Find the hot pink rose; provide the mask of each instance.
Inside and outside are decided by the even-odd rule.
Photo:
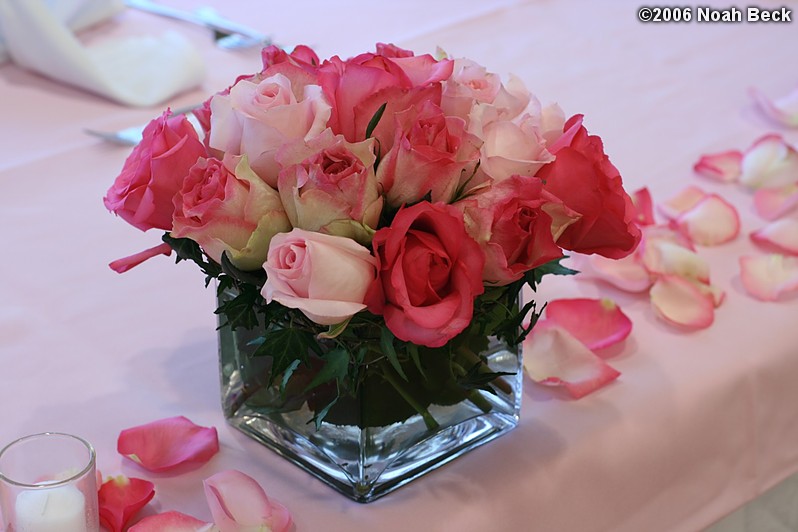
[[[564,133],[550,148],[556,157],[555,161],[544,166],[536,175],[546,183],[543,188],[564,202],[566,206],[581,215],[580,219],[566,228],[556,243],[565,249],[588,254],[594,253],[613,259],[625,257],[634,251],[641,239],[641,231],[634,222],[635,210],[630,198],[623,188],[621,176],[604,152],[601,137],[589,135],[582,124],[582,115],[575,115],[564,125]]]
[[[439,82],[450,77],[452,70],[452,61],[436,61],[431,55],[415,56],[395,47],[384,45],[377,48],[388,55],[368,53],[343,61],[336,56],[324,63],[319,70],[319,79],[325,94],[333,107],[329,124],[335,133],[341,133],[350,143],[364,140],[368,124],[381,105],[387,104],[383,117],[372,135],[379,140],[383,154],[391,148],[394,138],[393,115],[421,102],[428,101],[440,103],[441,87]]]
[[[349,237],[365,244],[371,242],[371,234],[377,226],[383,203],[374,170],[374,139],[354,144],[346,142],[341,135],[333,136],[330,129],[306,145],[312,154],[298,164],[289,165],[280,172],[278,182],[279,193],[293,227]],[[286,160],[278,156],[278,161]]]
[[[465,231],[462,213],[450,205],[422,202],[398,211],[390,226],[380,229],[373,237],[373,247],[377,260],[379,277],[369,289],[367,300],[369,310],[384,317],[386,325],[399,339],[431,347],[441,347],[471,324],[475,297],[483,293],[482,273],[485,259],[479,245]]]
[[[260,268],[266,259],[271,239],[277,233],[291,231],[291,225],[281,203],[278,193],[256,176],[243,158],[232,171],[216,158],[200,159],[193,167],[174,200],[175,208],[174,225],[172,236],[180,238],[189,238],[197,242],[208,255],[217,262],[221,262],[222,253],[226,252],[234,265],[243,270],[254,270]],[[237,163],[232,157],[225,162],[231,166]]]
[[[300,229],[294,229],[289,233],[278,234],[272,239],[267,260],[263,266],[267,274],[267,280],[261,292],[267,302],[276,301],[287,307],[298,309],[316,324],[330,325],[342,322],[365,308],[364,300],[366,291],[376,277],[376,261],[368,249],[348,238],[307,231]]]
[[[517,175],[495,184],[485,191],[454,205],[464,211],[467,232],[481,245],[486,257],[482,279],[488,283],[499,285],[505,285],[521,278],[525,272],[562,256],[562,252],[555,242],[552,232],[553,218],[544,210],[548,204],[556,199],[546,195],[540,179]]]
[[[441,201],[445,203],[452,201],[456,188],[462,177],[473,173],[479,154],[480,140],[465,131],[465,122],[462,118],[444,116],[440,108],[429,101],[396,115],[396,135],[393,147],[378,165],[377,178],[382,185],[389,204],[395,206],[419,201],[430,192],[432,202]]]
[[[280,168],[275,159],[276,152],[285,144],[312,138],[325,130],[330,113],[330,107],[317,85],[294,85],[291,79],[282,74],[276,74],[260,81],[243,79],[230,88],[229,94],[219,93],[211,99],[211,115],[210,148],[231,155],[247,155],[252,169],[272,187],[276,187]]]
[[[168,230],[172,229],[173,197],[180,189],[190,169],[199,158],[206,155],[206,151],[194,128],[184,115],[173,116],[167,111],[160,117],[151,121],[144,130],[142,140],[134,149],[125,162],[122,171],[108,191],[104,199],[105,208],[115,213],[132,225],[144,231],[154,228]]]

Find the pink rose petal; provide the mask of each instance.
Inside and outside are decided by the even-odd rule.
[[[699,188],[691,185],[685,188],[668,200],[658,205],[660,211],[667,219],[674,220],[683,213],[689,210],[695,206],[707,196],[705,192]]]
[[[632,322],[622,311],[616,303],[608,299],[597,299],[577,298],[575,299],[561,299],[548,302],[546,309],[546,317],[547,321],[563,328],[580,341],[590,350],[595,350],[605,348],[624,340],[630,333],[632,329]]]
[[[699,283],[674,275],[667,275],[659,278],[651,289],[650,293],[652,305],[657,316],[671,324],[692,329],[699,329],[708,327],[714,322],[714,315],[715,299],[712,293],[702,289]]]
[[[776,301],[783,295],[798,291],[798,258],[775,254],[756,256],[744,256],[739,259],[742,282],[747,292],[757,299],[764,301]]]
[[[205,494],[215,522],[222,532],[236,532],[247,529],[246,527],[265,527],[272,532],[285,532],[292,526],[292,518],[289,511],[281,504],[269,498],[257,481],[242,472],[234,470],[228,470],[216,474],[204,481]]]
[[[756,189],[764,187],[773,188],[785,186],[795,183],[798,175],[798,152],[779,135],[775,134],[769,134],[758,139],[744,154],[741,169],[740,182],[749,188]]]
[[[750,236],[753,241],[763,246],[773,248],[779,252],[790,255],[798,255],[798,219],[790,218],[785,218],[773,222],[762,228],[756,231],[752,232]]]
[[[117,444],[118,452],[147,469],[154,472],[166,471],[182,464],[204,464],[219,451],[217,429],[198,426],[182,416],[160,420],[124,430],[120,433]]]
[[[109,267],[117,273],[123,273],[144,262],[149,259],[159,255],[164,255],[169,256],[173,250],[166,242],[159,245],[137,253],[130,256],[119,259],[109,263]]]
[[[111,532],[121,532],[132,518],[152,499],[155,493],[153,483],[142,479],[120,476],[111,478],[102,484],[98,492],[99,517],[102,525]]]
[[[795,183],[783,187],[773,188],[761,188],[756,191],[754,195],[754,204],[756,212],[763,218],[767,220],[774,220],[781,217],[797,207],[798,207],[798,181]]]
[[[212,523],[207,523],[195,518],[176,511],[172,511],[146,517],[128,529],[128,532],[209,532],[216,529]]]
[[[562,327],[546,323],[548,320],[540,321],[523,343],[524,366],[530,377],[538,383],[551,386],[562,386],[573,398],[578,399],[602,387],[617,378],[621,374],[597,356]]]
[[[694,251],[664,239],[659,239],[646,243],[643,258],[643,264],[650,273],[658,275],[676,275],[694,279],[708,284],[710,276],[709,264]]]
[[[653,282],[648,270],[643,266],[637,253],[618,259],[611,259],[596,255],[585,256],[581,255],[572,255],[577,270],[608,283],[624,291],[636,293],[648,290]]]
[[[732,182],[737,181],[741,174],[741,166],[743,155],[739,150],[732,150],[715,154],[703,155],[700,159],[694,166],[694,171],[705,177],[722,182]]]
[[[776,100],[772,100],[759,90],[755,88],[750,88],[750,94],[764,115],[778,124],[788,127],[798,127],[798,88],[785,96]]]
[[[655,223],[653,211],[653,201],[649,190],[646,186],[632,193],[631,197],[636,213],[634,220],[638,225],[643,226],[652,225]]]
[[[680,215],[676,221],[677,226],[695,243],[706,246],[718,245],[732,240],[737,237],[740,231],[740,221],[738,213],[732,205],[716,194],[709,194],[690,209]]]

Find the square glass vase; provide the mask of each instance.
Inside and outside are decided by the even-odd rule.
[[[363,503],[370,502],[512,430],[519,422],[522,388],[522,363],[520,349],[510,347],[492,337],[487,338],[487,348],[471,358],[478,361],[470,371],[505,373],[489,383],[490,392],[476,388],[465,388],[430,378],[441,367],[420,357],[422,370],[428,364],[423,375],[411,361],[404,368],[407,380],[396,375],[386,380],[385,373],[364,368],[365,377],[354,394],[341,396],[334,383],[305,391],[314,374],[313,366],[300,365],[281,391],[281,375],[271,375],[272,356],[251,356],[262,330],[231,329],[223,325],[219,330],[219,347],[222,409],[228,423],[351,499]],[[337,392],[340,396],[319,425],[313,421],[314,416],[327,405]]]

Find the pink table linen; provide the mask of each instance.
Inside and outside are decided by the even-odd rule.
[[[577,401],[527,380],[520,427],[509,434],[370,505],[353,503],[225,424],[220,408],[213,294],[196,268],[161,256],[121,276],[109,270],[107,262],[160,243],[160,233],[139,233],[105,211],[101,199],[130,151],[84,136],[82,128],[112,129],[144,122],[162,111],[122,107],[7,65],[0,67],[0,100],[3,108],[0,189],[0,446],[26,434],[48,430],[79,434],[97,446],[99,469],[106,475],[124,474],[153,480],[157,494],[146,513],[176,510],[210,521],[201,480],[230,467],[247,473],[293,512],[297,531],[337,530],[536,531],[698,531],[798,470],[798,297],[762,304],[746,294],[739,279],[738,256],[757,253],[747,234],[766,224],[753,211],[752,196],[739,188],[695,177],[691,167],[703,153],[745,148],[766,132],[781,132],[789,142],[798,143],[798,130],[781,130],[758,115],[746,91],[752,85],[777,98],[798,86],[792,55],[798,47],[797,23],[774,24],[640,23],[635,2],[454,1],[409,3],[305,2],[266,8],[260,3],[208,1],[226,15],[271,34],[282,44],[314,44],[321,57],[371,50],[375,41],[392,42],[425,54],[439,46],[455,57],[469,56],[498,74],[516,73],[544,103],[556,100],[568,114],[585,113],[587,129],[600,134],[629,191],[646,184],[659,202],[691,183],[720,194],[738,207],[743,233],[730,244],[699,250],[711,263],[713,282],[728,293],[710,329],[691,333],[679,332],[656,319],[645,296],[630,295],[586,280],[546,279],[542,297],[609,297],[615,299],[634,322],[633,333],[608,361],[623,375],[608,387]],[[122,429],[178,414],[219,430],[221,452],[203,467],[177,475],[148,473],[116,453],[116,437]],[[231,52],[215,49],[206,30],[127,11],[83,35],[84,40],[176,27],[200,47],[209,72],[203,88],[168,102],[175,107],[201,101],[240,74],[259,70],[258,50]],[[192,9],[193,1],[163,0],[165,4]]]

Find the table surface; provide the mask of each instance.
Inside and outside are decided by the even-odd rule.
[[[780,131],[757,114],[746,91],[753,85],[776,97],[798,85],[792,54],[798,47],[797,24],[645,24],[637,21],[638,2],[467,0],[431,2],[296,2],[266,9],[257,2],[206,1],[228,15],[272,34],[280,44],[313,44],[321,57],[355,55],[381,40],[426,53],[439,46],[455,57],[469,57],[498,73],[516,73],[543,102],[557,101],[568,114],[583,113],[589,131],[600,134],[629,191],[645,185],[659,201],[692,183],[725,196],[739,209],[743,233],[728,245],[700,250],[711,263],[713,282],[728,293],[711,328],[686,334],[656,319],[646,298],[584,280],[556,279],[545,282],[541,297],[609,297],[616,300],[634,321],[634,332],[609,360],[623,375],[608,387],[577,401],[526,380],[521,425],[514,431],[370,505],[356,505],[225,424],[220,408],[213,295],[196,268],[160,256],[121,276],[111,271],[106,263],[158,243],[160,234],[139,232],[106,212],[101,199],[130,151],[83,135],[83,128],[113,129],[145,122],[162,110],[127,108],[8,65],[0,67],[0,245],[0,443],[46,429],[80,434],[95,444],[101,472],[149,478],[158,492],[146,512],[177,510],[210,521],[200,480],[232,467],[250,475],[293,512],[297,530],[464,531],[503,530],[651,532],[700,530],[798,470],[798,298],[763,304],[744,294],[736,258],[755,251],[746,234],[764,224],[752,211],[751,195],[736,187],[700,180],[691,171],[700,154],[745,147],[762,134],[776,130],[798,143],[798,130]],[[117,434],[125,428],[178,414],[219,430],[221,452],[203,467],[178,475],[148,473],[115,453]],[[167,102],[176,107],[202,100],[260,64],[258,50],[232,52],[216,49],[205,30],[139,13],[126,12],[81,36],[89,43],[109,36],[177,29],[201,49],[208,71],[203,87]],[[163,0],[164,4],[191,9],[191,0]]]

